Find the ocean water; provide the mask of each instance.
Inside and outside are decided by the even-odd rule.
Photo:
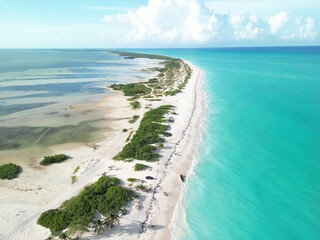
[[[83,144],[95,142],[102,138],[108,129],[109,118],[108,111],[102,103],[103,99],[111,93],[106,87],[114,83],[123,83],[143,80],[153,77],[156,73],[146,68],[158,66],[157,60],[139,59],[129,60],[114,54],[109,53],[105,50],[65,50],[0,50],[0,163],[5,162],[26,161],[30,163],[50,150],[50,147],[61,144],[79,143]]]
[[[174,56],[191,61],[205,72],[205,81],[204,86],[207,97],[208,110],[203,143],[199,149],[196,165],[193,170],[194,174],[189,177],[185,194],[180,207],[184,212],[180,213],[173,231],[176,239],[193,240],[320,240],[320,69],[320,47],[280,47],[278,48],[249,48],[184,50],[143,50],[148,52]]]

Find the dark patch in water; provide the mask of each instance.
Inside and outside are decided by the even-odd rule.
[[[9,100],[16,99],[33,98],[50,97],[54,97],[67,95],[64,93],[52,92],[50,93],[46,93],[32,94],[19,96],[9,97],[0,98],[0,100]]]
[[[37,108],[53,104],[56,102],[47,102],[45,103],[37,103],[23,104],[5,105],[0,105],[0,116],[8,115],[14,113],[21,111],[27,110],[35,108]]]
[[[104,92],[104,89],[96,87],[93,86],[96,84],[102,83],[100,82],[78,82],[76,83],[59,83],[47,84],[31,85],[9,86],[5,87],[1,87],[0,90],[7,91],[47,91],[51,93],[61,94],[74,93],[84,92],[91,93],[100,93]]]
[[[103,129],[98,127],[93,126],[89,123],[95,123],[106,119],[100,119],[98,120],[94,120],[82,122],[76,125],[68,125],[57,127],[28,127],[24,126],[16,127],[0,127],[0,151],[4,150],[20,148],[29,147],[39,145],[37,146],[45,147],[53,145],[74,142],[90,142],[93,138],[93,133]]]
[[[49,112],[45,114],[49,116],[57,114],[59,112]]]

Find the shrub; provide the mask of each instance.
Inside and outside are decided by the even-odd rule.
[[[134,170],[136,171],[140,171],[145,170],[151,167],[143,164],[138,163],[134,165]]]
[[[39,163],[42,165],[49,165],[57,163],[60,163],[68,159],[69,157],[67,155],[63,154],[59,154],[57,155],[49,156],[45,156],[43,160]]]
[[[103,176],[96,182],[86,187],[76,196],[66,201],[57,209],[52,209],[42,213],[37,223],[42,226],[50,229],[52,233],[60,232],[68,228],[79,229],[83,229],[91,223],[97,211],[103,215],[106,215],[111,212],[119,212],[135,195],[133,191],[120,187],[120,180],[114,177]]]
[[[144,192],[148,192],[149,191],[144,185],[140,184],[141,185],[137,185],[136,188],[138,190],[140,190]]]
[[[132,107],[132,109],[137,109],[141,107],[141,106],[140,102],[136,101],[132,101],[134,102],[130,102],[130,104]]]
[[[129,182],[133,182],[131,183],[138,181],[139,181],[139,179],[133,178],[128,178],[127,181]]]
[[[11,163],[7,164],[5,164],[0,166],[0,179],[7,179],[9,180],[17,177],[22,170],[23,169],[19,166],[15,164]]]
[[[57,209],[51,209],[41,214],[37,222],[37,224],[38,224],[44,227],[49,228],[52,232],[53,233],[64,230],[65,229],[69,226],[70,220],[71,220],[66,213]]]
[[[133,123],[137,121],[138,120],[140,116],[138,115],[134,115],[130,121],[129,119],[129,123]]]
[[[122,132],[127,132],[129,130],[125,128],[125,129],[122,130]]]
[[[136,133],[133,137],[130,142],[126,144],[122,150],[118,155],[113,158],[116,160],[122,160],[131,158],[141,160],[151,161],[159,158],[159,154],[155,152],[158,148],[153,145],[158,144],[158,145],[164,141],[160,135],[167,136],[171,135],[167,131],[169,127],[160,123],[165,122],[164,115],[170,111],[174,107],[170,105],[164,105],[154,109],[150,110],[146,112],[140,123],[140,125]]]
[[[124,92],[124,95],[127,96],[139,96],[143,95],[148,94],[151,92],[151,88],[147,87],[144,83],[131,83],[129,84],[116,84],[110,85],[110,88],[114,89],[112,90],[120,91]]]

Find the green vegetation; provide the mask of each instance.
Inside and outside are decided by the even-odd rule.
[[[140,58],[155,59],[164,60],[168,60],[172,59],[171,57],[159,55],[149,54],[138,53],[122,51],[110,51],[113,53],[117,54],[121,56],[123,56],[128,59]]]
[[[139,179],[133,178],[128,178],[127,181],[132,183],[134,182],[141,181]]]
[[[140,171],[145,170],[150,168],[151,167],[143,164],[138,163],[134,165],[134,171]]]
[[[128,137],[127,136],[126,142],[130,141],[131,137],[134,132],[135,131],[131,131]]]
[[[149,191],[144,185],[140,184],[141,185],[137,185],[136,188],[138,190],[140,190],[144,192],[148,192]]]
[[[135,196],[134,192],[120,186],[120,180],[114,177],[102,176],[97,182],[84,188],[78,195],[66,201],[57,209],[52,209],[42,213],[37,222],[38,224],[51,230],[52,233],[56,235],[66,229],[81,230],[85,230],[90,223],[94,223],[94,217],[97,211],[105,217],[107,217],[111,214],[116,214]]]
[[[161,123],[165,122],[164,115],[170,111],[174,107],[170,105],[164,105],[154,109],[150,110],[146,113],[142,119],[139,127],[132,139],[123,149],[119,154],[114,157],[115,160],[123,160],[132,158],[140,160],[152,161],[158,159],[160,155],[156,153],[157,147],[153,144],[161,144],[164,140],[161,136],[170,136],[171,134],[165,131],[167,131],[169,127]]]
[[[134,101],[138,99],[140,97],[131,97],[126,100],[130,101]]]
[[[147,94],[149,94],[151,91],[152,90],[143,83],[131,83],[129,84],[116,84],[110,85],[110,88],[117,91],[123,91],[125,96],[141,96]]]
[[[119,224],[120,222],[120,216],[116,213],[112,212],[114,213],[109,213],[101,219],[97,220],[93,222],[93,227],[94,231],[97,235],[101,235],[105,228],[109,228],[110,229],[114,227],[114,226]],[[121,212],[126,210],[121,209]]]
[[[17,177],[22,170],[21,166],[15,165],[17,164],[9,163],[0,166],[0,179],[7,179],[9,180]]]
[[[134,115],[130,121],[129,119],[129,123],[133,123],[137,121],[138,120],[140,116],[138,115]]]
[[[160,64],[163,64],[163,67],[159,67],[153,68],[151,70],[160,72],[159,73],[156,78],[152,78],[145,82],[126,84],[114,84],[110,86],[113,90],[122,91],[124,92],[125,96],[133,96],[127,100],[134,101],[140,97],[154,99],[153,101],[159,101],[156,97],[161,97],[162,95],[171,96],[181,92],[187,83],[191,76],[191,70],[190,66],[185,63],[180,59],[175,58],[156,55],[144,54],[127,52],[117,51],[113,51],[113,52],[130,59],[138,57],[141,58],[149,58],[154,59],[165,60]]]
[[[121,131],[123,132],[127,132],[129,130],[125,128]]]
[[[73,184],[77,181],[77,177],[76,174],[79,170],[80,169],[80,165],[78,166],[74,169],[73,174],[71,177],[72,184]]]
[[[57,163],[60,163],[68,159],[69,157],[67,155],[63,154],[59,154],[57,155],[49,156],[45,156],[43,160],[39,163],[42,165],[46,165],[45,166]]]
[[[132,107],[132,109],[137,109],[141,107],[141,106],[140,102],[136,101],[132,101],[134,102],[130,102],[130,104]]]

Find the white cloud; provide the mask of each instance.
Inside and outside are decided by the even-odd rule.
[[[299,38],[306,39],[310,39],[315,38],[317,34],[314,30],[315,26],[315,20],[309,16],[305,19],[301,18],[296,19],[296,21],[298,28],[298,34]]]
[[[245,39],[257,39],[262,32],[262,29],[258,26],[259,24],[258,18],[256,16],[244,14],[237,13],[235,14],[231,14],[230,17],[230,23],[233,29],[233,33],[234,39],[244,40]]]
[[[300,19],[297,24],[294,19],[290,19],[286,12],[282,11],[272,16],[265,18],[260,18],[254,15],[241,12],[235,13],[217,13],[203,5],[199,0],[149,0],[147,4],[134,10],[129,10],[126,14],[107,15],[103,19],[107,26],[107,28],[116,25],[124,32],[128,43],[142,43],[147,42],[171,44],[171,43],[180,44],[198,44],[218,42],[251,40],[255,39],[259,40],[274,39],[303,39],[310,38],[315,36],[315,20],[309,17]]]
[[[279,31],[288,20],[288,16],[286,12],[282,11],[275,15],[270,17],[268,21],[270,28],[270,32],[271,34],[275,34],[279,32]]]
[[[158,39],[162,41],[166,41],[173,42],[171,41],[192,42],[204,42],[208,40],[208,36],[206,28],[207,17],[204,13],[202,8],[196,0],[187,1],[179,0],[150,0],[147,6],[143,6],[135,10],[127,12],[129,13],[103,17],[105,22],[109,22],[113,20],[124,23],[129,23],[132,27],[131,31],[128,34],[128,40],[133,41],[140,41]]]

